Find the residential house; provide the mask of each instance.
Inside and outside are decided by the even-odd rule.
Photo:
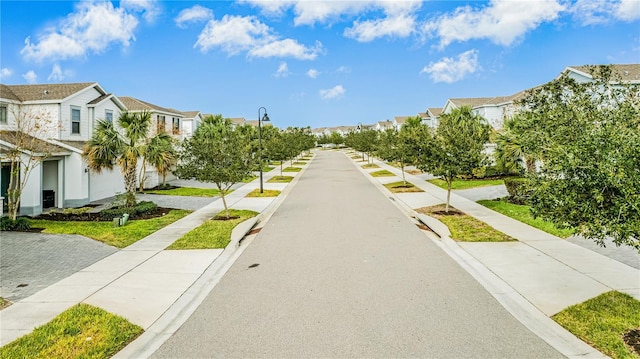
[[[374,129],[377,131],[383,132],[387,130],[388,129],[392,129],[394,128],[394,124],[392,121],[388,120],[383,120],[385,121],[379,121],[374,125]]]
[[[182,130],[182,123],[185,116],[182,112],[171,108],[166,108],[131,97],[121,96],[120,99],[125,105],[129,112],[133,113],[147,111],[151,116],[152,125],[147,136],[152,137],[161,132],[167,133],[177,140],[182,140],[185,136]],[[162,183],[162,177],[153,166],[147,165],[145,172],[144,188],[152,188]],[[172,180],[176,178],[171,172],[166,176],[166,180]]]
[[[442,108],[427,108],[427,110],[425,114],[424,112],[424,117],[421,113],[420,115],[422,122],[423,123],[432,128],[436,128],[438,124],[439,117],[442,112]]]
[[[394,128],[398,131],[399,131],[409,118],[409,116],[395,116],[392,124],[393,128]]]
[[[117,168],[96,173],[87,169],[82,157],[84,145],[90,138],[98,120],[114,121],[125,108],[124,104],[114,95],[106,92],[98,83],[79,83],[22,85],[0,85],[0,158],[2,162],[0,181],[1,195],[5,197],[8,186],[10,166],[7,151],[18,148],[24,157],[34,152],[39,152],[44,158],[41,164],[31,170],[21,197],[20,215],[39,215],[45,208],[52,207],[60,208],[81,206],[96,200],[107,198],[124,191],[124,183],[122,175]],[[33,138],[29,147],[18,143],[21,138]],[[22,168],[22,176],[27,175]]]
[[[192,136],[194,132],[195,132],[205,116],[198,111],[183,111],[184,118],[182,120],[182,134],[183,138],[187,138]]]

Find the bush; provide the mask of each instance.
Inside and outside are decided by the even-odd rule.
[[[25,231],[31,229],[30,221],[26,218],[20,217],[15,220],[13,220],[8,217],[2,217],[0,220],[0,230],[5,231]]]
[[[110,220],[117,217],[121,217],[123,214],[128,213],[130,217],[134,217],[141,214],[148,214],[153,212],[159,207],[154,202],[146,201],[142,201],[137,204],[133,207],[125,207],[125,206],[114,208],[106,209],[101,211],[100,215]]]
[[[509,194],[509,202],[516,204],[526,204],[531,194],[530,183],[529,179],[520,177],[515,177],[511,178],[505,178],[504,180],[505,186]]]

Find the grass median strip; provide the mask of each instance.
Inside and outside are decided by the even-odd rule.
[[[292,181],[294,177],[292,176],[273,176],[266,182],[269,183],[288,183]]]
[[[450,206],[449,213],[445,213],[445,205],[436,205],[438,206],[425,207],[417,209],[415,211],[434,217],[446,225],[451,233],[451,239],[462,242],[497,242],[514,241],[515,239],[493,228],[487,224],[472,217]]]
[[[123,248],[178,220],[192,212],[190,210],[173,210],[169,211],[165,216],[142,220],[129,220],[125,226],[118,227],[114,227],[111,221],[107,222],[85,221],[62,221],[40,220],[31,220],[31,228],[44,228],[43,233],[68,234],[76,234],[85,236],[119,248]]]
[[[383,185],[393,193],[405,193],[420,192],[424,192],[423,190],[408,182],[399,181],[397,182],[389,183]]]
[[[394,176],[396,175],[387,170],[380,170],[378,171],[370,172],[370,175],[373,177],[387,177]]]
[[[621,358],[640,358],[640,301],[624,293],[610,291],[576,305],[571,306],[552,316],[554,320],[579,338],[603,353],[614,359]],[[635,343],[635,350],[630,346]]]
[[[367,164],[360,166],[364,169],[380,168],[380,166],[376,164],[372,163],[371,164]]]
[[[535,218],[531,215],[530,206],[513,204],[502,200],[480,200],[478,203],[488,208],[529,225],[561,238],[566,238],[570,236],[574,233],[574,229],[558,228],[552,223],[539,218]]]
[[[167,248],[168,250],[175,249],[179,250],[192,249],[219,249],[224,248],[229,244],[233,228],[242,222],[259,214],[249,210],[240,210],[230,209],[230,219],[226,219],[224,211],[187,233],[182,237],[177,240]]]
[[[11,302],[1,297],[0,298],[0,310],[1,310],[11,305]]]
[[[107,358],[114,355],[142,333],[143,329],[121,317],[107,312],[102,309],[85,304],[78,304],[64,311],[48,323],[35,329],[32,333],[26,335],[0,348],[0,357],[8,359],[19,358]]]
[[[475,188],[489,186],[500,185],[504,184],[504,180],[500,179],[472,179],[468,180],[462,179],[455,179],[452,183],[452,189],[457,190]],[[447,190],[447,185],[446,181],[436,178],[438,179],[432,179],[427,181],[443,189]]]
[[[183,196],[206,197],[219,197],[219,189],[207,188],[181,187],[177,188],[170,189],[164,190],[145,190],[145,194],[171,195],[176,196]],[[232,192],[232,189],[226,193],[228,194]]]
[[[269,190],[263,189],[263,193],[260,193],[259,189],[254,189],[254,190],[250,192],[245,196],[248,197],[255,197],[259,198],[264,197],[277,197],[281,192],[282,191],[276,190]]]
[[[299,172],[303,169],[300,167],[287,167],[283,169],[283,172]]]

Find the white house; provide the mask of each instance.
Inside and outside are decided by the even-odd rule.
[[[202,121],[204,117],[199,111],[183,111],[184,118],[182,120],[182,134],[184,138],[191,137],[198,127]]]
[[[148,136],[152,137],[161,132],[167,133],[177,140],[181,140],[185,137],[182,131],[182,123],[185,116],[183,113],[177,110],[163,107],[131,97],[121,96],[120,99],[125,105],[129,112],[133,113],[146,111],[150,113],[152,124]],[[147,165],[145,173],[145,177],[144,188],[152,188],[162,183],[162,177],[154,167]],[[166,180],[172,180],[176,178],[171,172],[166,176]]]
[[[115,120],[125,108],[124,104],[115,96],[106,92],[99,83],[88,83],[46,84],[30,85],[0,85],[0,158],[2,162],[2,174],[0,178],[1,195],[5,197],[8,186],[10,163],[7,157],[7,151],[14,148],[24,149],[24,145],[17,143],[21,137],[16,135],[17,131],[33,136],[42,142],[34,141],[32,148],[39,148],[50,155],[30,172],[27,183],[21,198],[20,215],[36,215],[42,213],[43,208],[50,207],[64,208],[81,206],[93,201],[109,197],[124,191],[124,182],[119,170],[105,171],[99,174],[88,171],[81,155],[85,143],[89,140],[98,119]],[[23,150],[23,156],[27,155],[29,151]]]

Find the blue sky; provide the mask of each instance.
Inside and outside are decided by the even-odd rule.
[[[124,1],[0,1],[1,82],[7,84],[78,82],[98,82],[109,92],[184,111],[194,110],[256,120],[259,107],[265,106],[274,125],[319,127],[368,123],[424,112],[427,107],[442,107],[447,98],[506,96],[551,80],[569,65],[640,63],[640,0],[603,1],[599,0],[389,1],[307,1],[303,0],[179,1],[128,0]]]

